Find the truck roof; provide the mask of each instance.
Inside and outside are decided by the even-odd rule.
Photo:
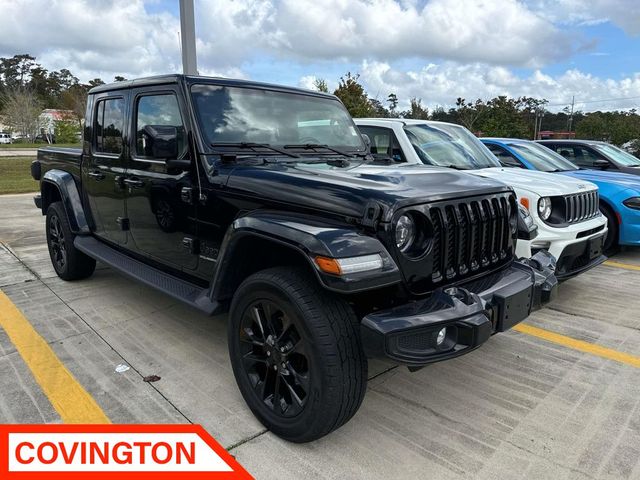
[[[233,79],[218,77],[196,76],[191,76],[179,74],[169,74],[163,75],[153,76],[111,83],[94,87],[87,93],[92,94],[109,91],[166,84],[184,83],[188,85],[208,83],[219,85],[242,87],[253,87],[253,88],[274,90],[325,97],[335,99],[334,95],[317,91],[294,87],[258,82],[247,80]]]
[[[563,139],[559,138],[557,139],[551,139],[535,140],[536,142],[543,143],[552,143],[559,142],[563,143],[584,144],[590,144],[588,145],[597,144],[608,144],[605,142],[596,140],[580,139]]]
[[[376,122],[383,123],[399,123],[405,125],[419,125],[423,124],[432,125],[450,125],[459,127],[463,127],[461,125],[453,123],[431,120],[409,119],[405,118],[385,118],[377,117],[379,118],[372,117],[374,118],[353,118],[356,124],[360,121],[370,123]]]

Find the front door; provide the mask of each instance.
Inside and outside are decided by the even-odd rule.
[[[94,233],[101,238],[117,244],[126,244],[125,193],[122,182],[125,171],[124,127],[126,119],[127,92],[110,92],[96,97],[91,119],[85,119],[92,122],[92,142],[89,152],[85,154],[82,172],[82,182],[94,224]]]
[[[198,267],[198,247],[196,238],[195,195],[190,194],[192,183],[191,171],[188,165],[190,159],[182,105],[175,89],[164,87],[158,87],[154,89],[132,90],[132,99],[130,155],[125,182],[126,188],[126,200],[131,236],[136,250],[146,257],[177,269],[192,271]],[[171,158],[167,158],[167,150],[154,147],[154,142],[159,142],[156,132],[168,130],[177,134],[174,140],[168,140],[178,146]],[[175,166],[175,160],[187,161],[187,167]]]

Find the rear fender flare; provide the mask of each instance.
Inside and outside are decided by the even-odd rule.
[[[46,172],[42,177],[42,184],[41,188],[44,194],[44,184],[50,184],[58,190],[66,213],[69,221],[70,228],[74,234],[89,234],[90,230],[88,224],[76,183],[73,176],[69,173],[61,170],[53,169]],[[42,206],[44,215],[50,202],[43,196],[43,201]]]

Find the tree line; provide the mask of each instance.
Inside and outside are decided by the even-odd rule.
[[[9,58],[0,57],[0,114],[3,120],[12,130],[27,136],[32,139],[38,134],[41,128],[38,118],[44,109],[57,109],[69,111],[68,117],[56,122],[55,128],[57,140],[64,143],[76,141],[85,112],[87,93],[90,88],[106,83],[101,79],[96,78],[84,84],[67,69],[49,71],[36,61],[36,58],[28,54],[19,54]],[[124,77],[115,77],[113,81],[123,81]]]
[[[399,110],[400,100],[392,91],[383,100],[369,95],[360,81],[359,75],[349,72],[342,77],[333,93],[341,99],[353,117],[407,118],[444,121],[461,124],[476,134],[504,137],[533,138],[540,130],[563,131],[570,129],[575,132],[576,137],[607,141],[619,145],[640,139],[640,116],[635,110],[621,111],[570,112],[568,108],[556,113],[546,110],[547,100],[524,96],[517,98],[498,96],[489,100],[479,99],[472,101],[459,97],[451,108],[437,107],[430,111],[420,98],[410,98],[407,109]],[[39,130],[38,117],[43,109],[61,109],[69,112],[69,117],[56,123],[56,133],[60,142],[74,141],[80,129],[85,110],[88,89],[106,83],[98,77],[84,84],[67,69],[48,71],[29,54],[19,54],[9,58],[0,58],[0,114],[5,122],[15,131],[34,136]],[[317,78],[314,85],[318,91],[329,92],[326,80]],[[117,76],[112,81],[125,81],[125,77]],[[640,152],[640,141],[636,148]]]
[[[558,112],[551,112],[546,109],[547,100],[524,96],[516,98],[498,96],[489,100],[478,99],[472,102],[460,97],[456,99],[455,106],[449,108],[437,107],[430,111],[422,102],[421,98],[410,98],[408,110],[398,110],[399,100],[395,93],[389,93],[384,101],[370,96],[359,80],[359,74],[348,73],[342,77],[333,93],[339,97],[353,117],[406,118],[441,121],[460,124],[479,135],[485,136],[535,139],[538,132],[546,130],[559,132],[572,130],[577,138],[606,141],[618,145],[634,142],[631,148],[636,154],[640,154],[640,116],[636,110],[618,111],[571,112],[569,106]],[[329,92],[326,80],[317,78],[314,83],[315,90]]]

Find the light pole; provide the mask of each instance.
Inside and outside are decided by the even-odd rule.
[[[180,12],[181,34],[182,56],[183,74],[188,75],[198,75],[197,65],[196,44],[195,29],[194,6],[193,0],[180,0]]]

